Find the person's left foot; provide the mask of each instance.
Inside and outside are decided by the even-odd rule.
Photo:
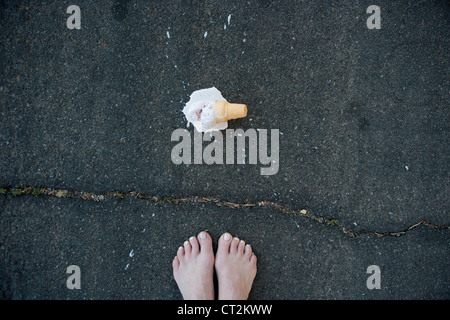
[[[210,236],[207,232],[203,231],[196,237],[191,237],[189,241],[185,241],[183,246],[179,247],[177,254],[172,263],[173,269],[173,275],[182,295],[185,300],[214,300],[214,285],[213,281],[214,265],[214,255],[212,245],[212,240]]]

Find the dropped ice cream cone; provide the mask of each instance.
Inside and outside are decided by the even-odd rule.
[[[183,109],[183,111],[188,121],[188,126],[191,122],[199,132],[206,132],[226,129],[228,125],[228,121],[234,119],[242,118],[247,116],[247,106],[244,104],[240,104],[228,103],[218,90],[214,87],[195,91],[191,94],[189,101]]]
[[[213,107],[216,117],[216,123],[224,122],[235,119],[242,118],[247,116],[247,106],[244,104],[235,104],[229,103],[225,101],[215,101]]]

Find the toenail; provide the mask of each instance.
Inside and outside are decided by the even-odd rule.
[[[199,238],[203,240],[206,239],[206,233],[204,232],[202,232],[199,234]]]
[[[240,243],[243,244],[246,242],[243,240],[241,240]]]
[[[184,246],[186,246],[190,243],[187,241],[186,241],[184,242]]]
[[[224,240],[228,241],[229,239],[230,241],[230,235],[228,233],[224,234],[224,238],[223,236]]]
[[[191,236],[189,239],[191,242],[194,238],[194,236]]]
[[[235,241],[239,241],[239,238],[235,237],[234,239]]]

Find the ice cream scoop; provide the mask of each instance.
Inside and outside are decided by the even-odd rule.
[[[214,87],[206,89],[203,89],[195,91],[191,94],[190,99],[183,109],[183,111],[188,121],[188,126],[191,122],[199,132],[206,132],[210,131],[223,130],[227,128],[229,120],[245,117],[247,116],[247,106],[244,104],[238,104],[228,103],[218,90]]]

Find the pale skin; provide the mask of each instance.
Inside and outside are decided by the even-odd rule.
[[[257,259],[252,250],[251,246],[236,237],[232,237],[230,233],[225,233],[219,238],[217,252],[214,256],[211,237],[207,232],[203,231],[196,237],[191,237],[178,249],[177,254],[172,263],[173,269],[173,274],[184,300],[214,300],[214,284],[213,277],[215,269],[218,282],[218,300],[246,300],[250,292],[257,270]]]

